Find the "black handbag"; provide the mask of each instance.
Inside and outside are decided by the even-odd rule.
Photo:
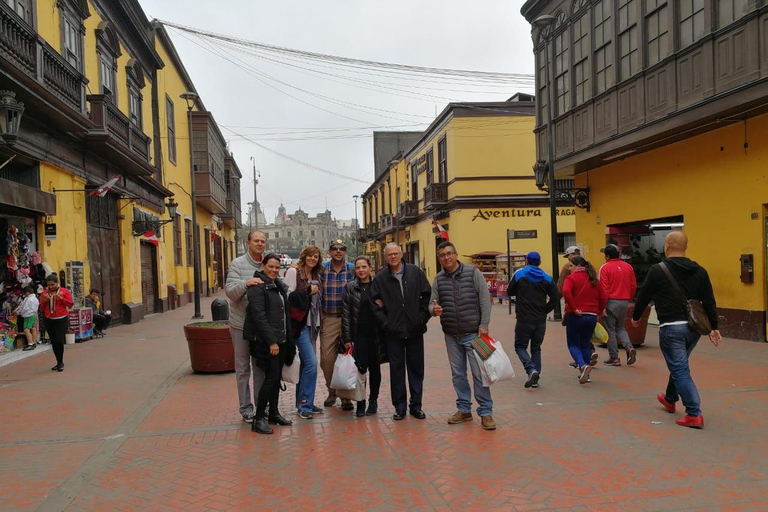
[[[694,299],[686,299],[680,287],[663,261],[659,265],[666,275],[673,288],[678,300],[680,300],[684,305],[689,326],[697,333],[703,335],[709,335],[712,331],[711,324],[701,301]]]

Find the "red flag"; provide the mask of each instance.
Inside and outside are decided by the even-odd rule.
[[[97,195],[103,198],[107,193],[117,182],[121,177],[119,174],[99,187],[98,189],[91,191],[89,195],[94,196],[92,195]]]
[[[449,237],[448,233],[443,226],[441,226],[436,220],[432,220],[435,226],[438,230],[442,239],[447,242],[448,240],[449,242]]]
[[[155,235],[155,231],[148,231],[143,234],[145,241],[146,241],[156,246],[157,248],[159,245],[159,241]]]

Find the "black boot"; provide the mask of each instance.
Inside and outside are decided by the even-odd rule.
[[[366,413],[366,415],[375,415],[377,412],[377,399],[370,398],[368,406]]]
[[[273,430],[268,424],[267,420],[264,416],[260,416],[258,419],[254,419],[252,426],[252,431],[260,434],[273,434]]]
[[[356,416],[358,417],[362,417],[366,415],[366,402],[367,401],[363,400],[361,401],[357,401]]]
[[[292,425],[292,421],[287,419],[280,414],[279,411],[270,412],[269,417],[268,424],[275,424],[281,426],[288,426]]]

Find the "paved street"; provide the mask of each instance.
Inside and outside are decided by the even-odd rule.
[[[275,436],[256,436],[238,417],[234,375],[196,375],[191,372],[181,326],[190,320],[192,305],[112,330],[106,338],[66,347],[66,372],[51,372],[52,353],[46,353],[0,368],[0,511],[175,511],[234,510],[507,511],[768,511],[768,445],[763,438],[768,411],[768,345],[727,339],[717,349],[703,339],[693,356],[693,372],[701,391],[706,429],[699,431],[678,427],[654,399],[667,381],[654,327],[649,329],[647,344],[639,349],[636,367],[596,367],[590,385],[578,385],[565,346],[564,327],[550,322],[544,349],[544,369],[539,390],[524,390],[521,367],[512,350],[513,321],[502,306],[496,306],[490,332],[505,343],[519,377],[492,387],[498,431],[482,431],[478,421],[452,426],[445,419],[456,410],[449,369],[438,324],[434,321],[427,336],[426,420],[392,421],[387,368],[379,416],[359,419],[337,408],[310,422],[294,418],[295,426],[279,428]],[[291,385],[282,396],[282,412],[290,413]],[[211,298],[202,300],[207,317]]]

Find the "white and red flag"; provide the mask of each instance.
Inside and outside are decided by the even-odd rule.
[[[117,182],[121,177],[119,174],[99,187],[98,189],[91,191],[89,195],[94,196],[92,195],[97,195],[103,198],[108,192]]]
[[[157,248],[159,245],[159,241],[156,236],[154,231],[148,231],[143,234],[145,241],[146,241],[156,246]]]
[[[433,220],[433,222],[435,226],[438,230],[442,239],[447,242],[448,240],[449,242],[449,236],[447,230],[435,220]]]

